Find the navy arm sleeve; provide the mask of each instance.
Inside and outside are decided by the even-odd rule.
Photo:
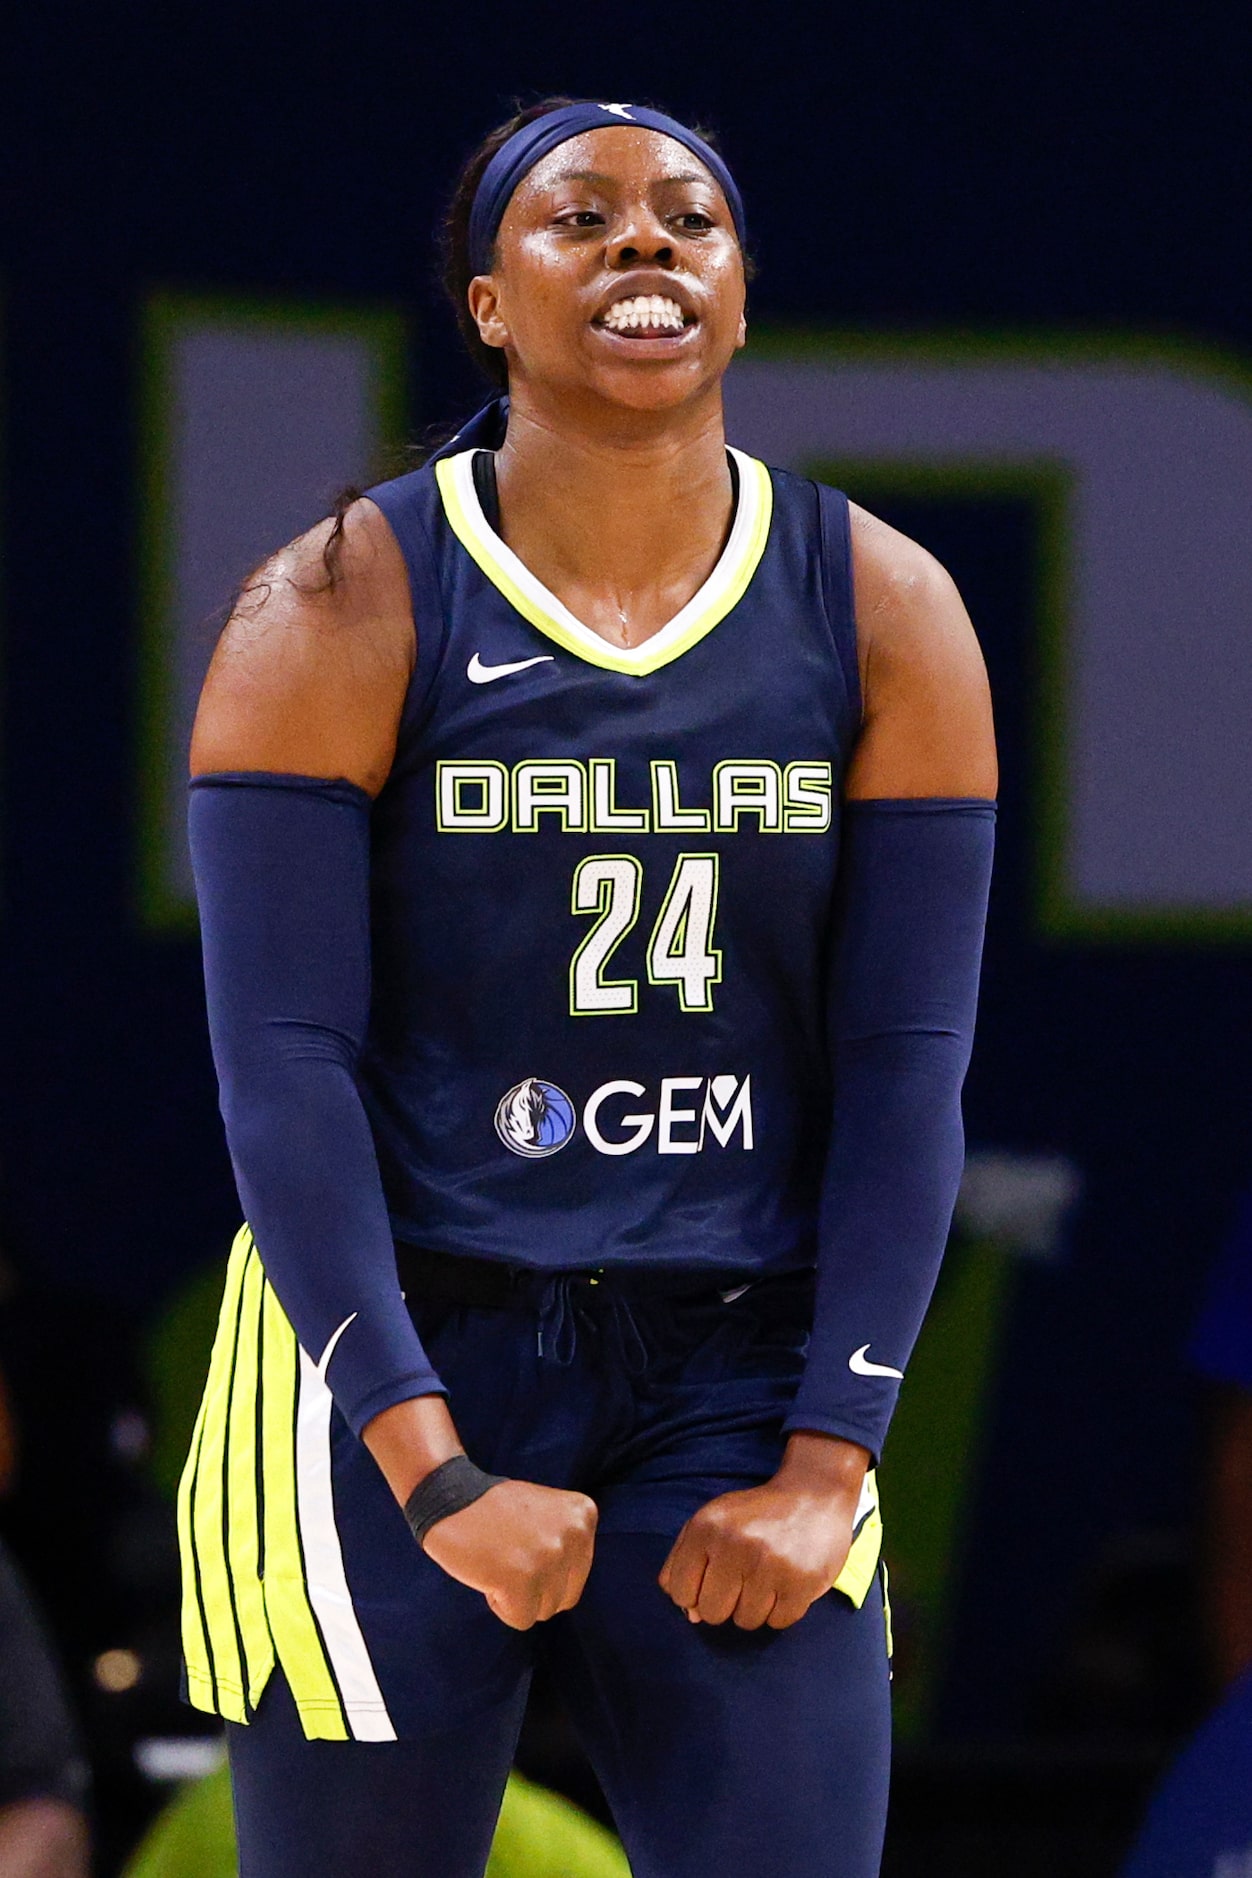
[[[357,1434],[374,1415],[402,1400],[442,1391],[403,1302],[374,1144],[354,1076],[370,1005],[369,889],[370,800],[349,782],[267,774],[205,775],[192,781],[189,828],[201,923],[209,1024],[227,1139],[242,1203],[265,1270],[302,1346],[324,1375],[343,1413]]]
[[[836,1434],[880,1454],[903,1374],[938,1275],[963,1166],[962,1086],[971,1050],[994,837],[995,804],[981,800],[923,798],[847,802],[837,895],[829,1016],[834,1089],[833,1127],[821,1200],[814,1323],[804,1375],[786,1427]]]

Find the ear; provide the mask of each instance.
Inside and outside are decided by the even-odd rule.
[[[746,315],[741,313],[738,324],[736,343],[736,349],[742,349],[746,344],[747,336]]]
[[[509,342],[510,334],[500,311],[499,292],[493,276],[474,276],[468,287],[467,298],[470,313],[476,324],[483,344],[502,350]]]

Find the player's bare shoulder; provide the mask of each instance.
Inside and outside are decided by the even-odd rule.
[[[338,527],[330,517],[265,561],[244,584],[217,645],[203,691],[192,740],[191,773],[245,769],[344,777],[375,794],[389,774],[400,716],[415,657],[415,635],[404,559],[388,524],[374,504],[364,497],[348,507]]]
[[[944,567],[923,547],[854,503],[850,508],[857,637],[864,706],[863,731],[848,775],[848,795],[996,795],[997,777],[990,695],[981,649],[957,587]]]

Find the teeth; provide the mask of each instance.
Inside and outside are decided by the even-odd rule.
[[[681,331],[685,324],[682,310],[674,300],[658,294],[623,299],[613,304],[602,317],[601,324],[611,331],[621,332],[645,329],[669,332]]]

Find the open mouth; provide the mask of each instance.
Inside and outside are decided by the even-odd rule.
[[[695,315],[686,315],[674,299],[660,294],[644,294],[615,301],[594,322],[598,328],[630,339],[660,339],[680,336],[687,327],[696,324]]]

